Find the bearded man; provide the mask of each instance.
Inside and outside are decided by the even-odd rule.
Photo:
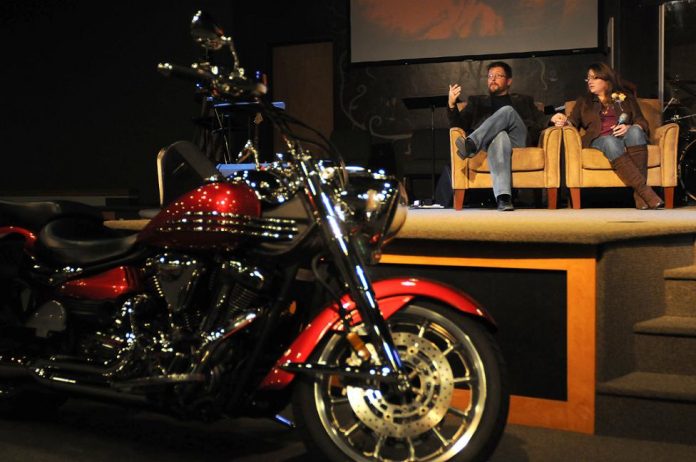
[[[535,145],[541,131],[549,124],[550,116],[546,116],[535,106],[533,97],[509,92],[512,82],[512,69],[506,62],[496,61],[487,65],[487,77],[488,95],[473,95],[468,97],[466,106],[460,112],[457,102],[461,93],[461,87],[457,84],[449,84],[448,107],[448,118],[451,127],[460,127],[469,135],[465,138],[460,138],[456,140],[457,154],[463,159],[471,157],[481,150],[486,151],[489,167],[492,177],[493,191],[499,211],[511,211],[515,209],[512,203],[511,164],[512,148]]]

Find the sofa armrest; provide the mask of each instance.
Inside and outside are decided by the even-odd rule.
[[[661,186],[677,186],[677,159],[679,136],[679,125],[675,123],[668,123],[659,127],[653,133],[654,144],[659,145],[661,173]]]
[[[556,188],[560,187],[560,156],[562,141],[562,129],[559,127],[550,127],[543,130],[540,135],[539,142],[539,147],[544,150],[545,164],[544,172],[545,174],[545,186],[548,188]]]
[[[582,187],[582,144],[580,135],[577,129],[571,126],[567,126],[563,128],[563,140],[565,152],[565,171],[566,185],[569,187]]]
[[[457,149],[455,143],[457,138],[466,136],[464,130],[458,127],[452,127],[450,130],[450,143],[452,186],[453,189],[466,189],[468,186],[468,175],[467,177],[468,160],[461,159],[457,154]]]
[[[659,144],[665,140],[671,140],[678,141],[679,131],[679,125],[675,123],[668,123],[663,125],[656,128],[653,133],[651,144]]]

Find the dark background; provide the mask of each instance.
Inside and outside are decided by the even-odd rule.
[[[0,116],[3,166],[0,170],[0,195],[88,193],[99,194],[128,190],[136,191],[141,204],[154,204],[157,200],[155,158],[158,150],[176,140],[193,138],[193,118],[200,114],[189,83],[164,78],[155,71],[158,61],[189,64],[201,55],[189,36],[188,27],[193,14],[198,8],[208,10],[237,42],[240,59],[247,71],[261,70],[272,75],[271,52],[273,45],[325,41],[334,43],[334,129],[369,130],[373,143],[389,143],[398,152],[407,150],[413,130],[430,127],[430,111],[406,109],[401,98],[446,94],[448,82],[461,82],[466,94],[485,92],[485,61],[475,61],[348,67],[348,0],[291,0],[269,3],[220,1],[163,0],[104,2],[77,0],[3,0],[0,4],[0,53],[3,59]],[[603,30],[608,16],[616,17],[616,67],[638,86],[639,97],[657,97],[657,1],[606,0],[600,3],[600,25]],[[608,57],[600,52],[509,59],[515,72],[513,90],[532,95],[544,104],[559,105],[583,92],[586,65]],[[436,111],[435,124],[439,129],[448,126],[443,108]],[[604,42],[605,30],[600,31],[600,41]]]

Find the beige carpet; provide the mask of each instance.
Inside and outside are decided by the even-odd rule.
[[[518,209],[513,212],[500,212],[488,209],[465,209],[458,211],[451,209],[410,209],[404,226],[397,236],[398,239],[420,239],[507,242],[530,242],[596,244],[611,241],[670,235],[696,234],[696,207],[683,207],[669,210],[645,211],[625,208],[572,210],[568,209],[549,210],[545,209]]]
[[[645,211],[625,208],[572,210],[568,209],[549,210],[545,209],[518,209],[513,212],[500,212],[488,209],[466,209],[459,211],[451,209],[409,209],[405,224],[397,236],[398,239],[421,239],[475,241],[595,244],[612,241],[669,235],[696,234],[696,207],[683,207],[671,210]],[[149,220],[115,220],[106,222],[109,227],[134,230],[140,230]]]

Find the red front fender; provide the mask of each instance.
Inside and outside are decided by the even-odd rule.
[[[412,278],[396,278],[373,282],[373,289],[381,312],[386,320],[416,297],[426,298],[440,302],[462,312],[482,319],[491,326],[495,325],[494,320],[476,301],[464,292],[439,282]],[[278,360],[273,368],[258,387],[265,390],[282,389],[294,380],[294,374],[281,370],[280,366],[288,362],[304,363],[308,359],[316,346],[330,329],[342,328],[335,303],[319,313]],[[355,304],[346,294],[341,301],[344,308],[348,311],[354,310]],[[352,320],[359,319],[354,313]]]

